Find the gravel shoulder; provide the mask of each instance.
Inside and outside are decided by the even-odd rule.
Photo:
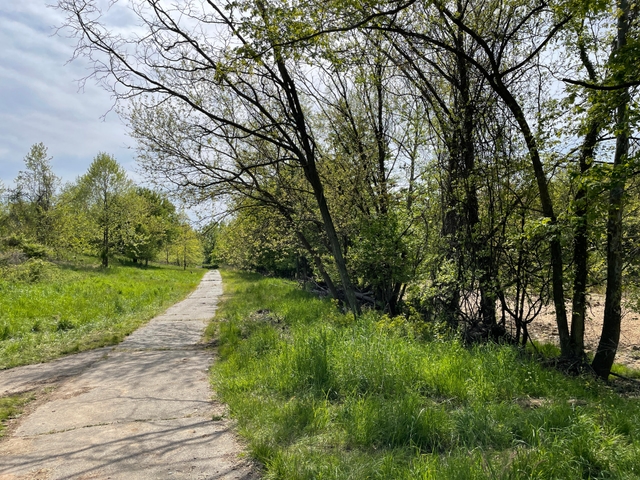
[[[49,391],[44,399],[24,415],[0,444],[0,479],[236,479],[251,480],[259,478],[257,468],[242,456],[242,446],[232,429],[233,423],[225,417],[225,406],[213,401],[207,372],[213,360],[211,351],[199,343],[204,328],[214,313],[223,286],[219,272],[210,270],[192,294],[135,332],[119,345],[70,356],[45,364],[26,366],[0,372],[0,396],[45,387]]]

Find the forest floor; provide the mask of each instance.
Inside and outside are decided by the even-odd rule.
[[[623,315],[620,342],[615,362],[626,366],[630,368],[640,370],[640,314],[623,308]],[[589,297],[588,317],[585,327],[585,346],[587,353],[594,354],[597,348],[602,328],[602,321],[604,313],[604,295],[594,294]],[[529,328],[532,338],[541,343],[550,343],[559,344],[554,309],[550,306],[541,312],[540,316],[533,321]],[[571,311],[567,313],[570,320]]]
[[[131,335],[119,345],[70,356],[48,363],[0,371],[0,397],[32,391],[35,397],[21,416],[10,423],[7,434],[0,442],[0,480],[17,479],[41,479],[170,478],[255,479],[257,474],[252,464],[238,455],[242,450],[223,405],[213,401],[207,374],[212,361],[212,350],[200,342],[202,333],[215,311],[222,288],[219,272],[211,271],[206,274],[196,291]]]

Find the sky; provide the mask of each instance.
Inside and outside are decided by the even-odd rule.
[[[90,80],[81,90],[79,81],[90,73],[88,62],[82,58],[69,62],[74,50],[75,41],[60,34],[56,35],[56,27],[61,25],[64,19],[61,13],[50,6],[55,0],[1,0],[0,5],[0,105],[0,180],[9,188],[18,172],[24,168],[24,158],[34,143],[42,142],[47,146],[54,172],[66,183],[85,173],[93,158],[100,152],[110,153],[136,180],[134,142],[127,134],[127,129],[112,108],[114,103],[109,93]]]

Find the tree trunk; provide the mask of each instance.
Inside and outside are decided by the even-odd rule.
[[[616,137],[616,148],[611,179],[607,228],[607,284],[602,332],[597,350],[591,366],[601,379],[608,380],[618,347],[620,335],[623,257],[622,247],[623,227],[622,217],[624,202],[625,187],[627,174],[625,164],[629,149],[629,107],[630,98],[628,88],[624,88],[619,94],[619,104],[617,108]],[[614,52],[618,51],[626,45],[629,26],[629,4],[627,0],[619,0],[618,32]]]
[[[282,48],[278,43],[282,40],[273,36],[269,40],[273,49],[275,65],[280,75],[278,82],[283,91],[295,130],[295,134],[300,144],[300,148],[294,147],[297,152],[298,160],[312,189],[319,208],[334,260],[340,276],[349,308],[356,315],[360,315],[360,308],[355,295],[355,291],[349,277],[341,247],[326,200],[322,183],[316,167],[315,144],[308,131],[304,110],[298,94],[297,86],[290,74],[282,54]],[[272,20],[267,13],[263,1],[258,0],[256,5],[266,25],[272,24]]]
[[[303,246],[309,253],[311,255],[316,266],[328,288],[331,295],[333,299],[339,299],[338,292],[331,278],[326,271],[323,264],[322,260],[306,238],[301,232],[297,231],[296,233],[300,241]]]
[[[104,229],[103,234],[103,243],[102,262],[102,266],[106,268],[108,267],[109,247],[109,229],[107,225]]]
[[[447,164],[445,175],[445,184],[443,188],[443,204],[444,208],[442,230],[442,235],[447,243],[447,249],[445,255],[446,260],[456,265],[456,270],[459,270],[460,258],[460,244],[458,236],[459,224],[459,216],[457,210],[457,204],[455,196],[455,187],[457,172],[456,161],[453,155],[453,149],[449,149],[449,158]],[[443,300],[443,309],[444,321],[453,329],[458,328],[458,319],[460,296],[460,279],[457,277],[453,284],[446,282],[440,284],[442,288],[440,295]]]
[[[571,330],[570,334],[573,353],[576,358],[584,358],[584,336],[586,316],[586,289],[588,274],[588,189],[584,182],[584,177],[591,167],[596,142],[603,123],[597,118],[590,118],[579,160],[580,174],[578,187],[574,199],[575,206],[576,225],[574,232],[574,250],[573,254],[574,270],[574,275]],[[595,69],[587,53],[584,43],[580,39],[578,45],[581,60],[587,71],[591,82],[597,82],[597,77]]]
[[[556,312],[556,319],[559,335],[561,355],[565,357],[571,357],[572,353],[564,295],[564,278],[562,252],[559,233],[557,229],[557,222],[548,188],[547,180],[541,160],[537,143],[520,105],[502,81],[495,81],[495,90],[505,103],[514,116],[525,139],[537,184],[543,213],[549,220],[551,231],[549,240],[552,274],[552,287],[553,299]]]
[[[460,127],[459,152],[464,166],[463,177],[465,184],[465,203],[467,230],[467,242],[470,247],[472,266],[477,274],[480,293],[480,314],[483,325],[492,326],[496,324],[496,296],[493,288],[491,258],[487,251],[487,245],[484,245],[481,239],[479,230],[480,226],[479,205],[477,193],[477,185],[475,173],[475,144],[473,139],[475,110],[471,97],[471,85],[467,61],[462,53],[464,49],[464,35],[460,30],[455,40],[458,53],[456,57],[461,105],[458,109],[463,115]],[[464,9],[462,4],[458,1],[458,12],[462,12]]]
[[[625,168],[621,163],[625,161],[629,146],[628,130],[626,128],[618,135],[611,184],[607,229],[607,284],[602,332],[596,354],[592,362],[592,366],[597,375],[607,381],[616,355],[620,336],[623,257],[622,247],[623,227],[622,219],[624,194],[626,179]],[[618,121],[628,121],[627,100],[618,108]]]
[[[356,298],[354,289],[351,283],[346,266],[346,263],[342,254],[342,250],[324,194],[324,190],[314,164],[305,169],[305,173],[312,187],[318,204],[332,252],[342,283],[350,310],[356,315],[360,315],[360,308]]]
[[[315,158],[315,150],[312,139],[310,138],[295,84],[289,73],[284,61],[281,56],[278,48],[274,48],[276,63],[282,79],[282,86],[287,96],[287,100],[296,126],[298,136],[301,142],[303,151],[300,160],[306,178],[312,188],[323,221],[325,232],[328,238],[332,254],[341,279],[348,305],[354,315],[360,315],[360,308],[356,298],[354,289],[348,274],[346,264],[336,230],[327,204],[323,186],[316,167]]]
[[[581,179],[574,198],[576,220],[577,224],[574,231],[574,248],[573,257],[575,273],[573,286],[572,317],[570,337],[573,354],[576,358],[584,358],[584,336],[586,312],[586,288],[588,273],[588,221],[587,217],[588,209],[587,187],[582,180],[592,165],[592,157],[600,128],[596,121],[591,121],[582,149],[580,159],[580,167]]]

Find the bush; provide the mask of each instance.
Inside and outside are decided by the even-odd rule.
[[[21,251],[25,258],[29,258],[44,259],[51,256],[52,252],[49,248],[39,243],[30,241],[21,236],[14,235],[6,238],[3,241],[4,247],[15,256],[17,254]],[[22,263],[21,261],[16,263]]]
[[[0,255],[0,266],[18,265],[23,263],[27,260],[27,256],[20,250],[10,250],[1,254]]]
[[[10,264],[5,267],[0,269],[0,278],[7,281],[12,282],[33,283],[41,281],[49,281],[55,279],[59,268],[54,264],[38,258],[31,258],[20,264]]]
[[[31,259],[44,259],[51,256],[52,252],[48,247],[37,243],[25,242],[22,245],[22,250],[27,257]]]

